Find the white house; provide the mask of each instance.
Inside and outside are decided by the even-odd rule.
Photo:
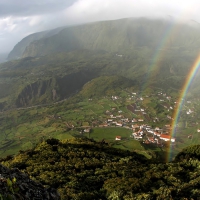
[[[116,136],[115,140],[121,140],[121,136]]]

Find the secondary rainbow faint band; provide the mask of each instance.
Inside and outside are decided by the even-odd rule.
[[[171,134],[170,132],[171,137],[175,137],[176,133],[176,128],[179,120],[180,114],[181,111],[183,106],[184,100],[185,97],[195,76],[200,66],[200,54],[199,54],[196,59],[191,68],[188,75],[187,76],[184,84],[182,88],[181,93],[179,97],[179,99],[177,103],[177,107],[174,113],[173,118],[174,119],[172,123],[172,127]],[[170,147],[169,151],[167,155],[167,160],[168,162],[172,160],[172,153],[173,149],[171,144]]]
[[[166,55],[166,54],[170,49],[174,40],[176,40],[179,35],[182,25],[183,24],[178,24],[174,21],[166,21],[166,26],[160,37],[158,40],[157,46],[150,62],[145,76],[142,81],[143,82],[141,92],[140,90],[141,94],[150,84],[151,86],[151,81],[155,79],[156,75],[157,76],[163,61]]]

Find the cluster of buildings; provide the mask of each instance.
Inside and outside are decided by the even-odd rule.
[[[132,92],[129,95],[128,101],[135,99],[135,103],[128,105],[127,108],[130,111],[137,117],[130,119],[123,116],[123,111],[116,109],[118,108],[113,108],[109,111],[110,110],[106,110],[107,120],[97,126],[102,127],[107,127],[112,126],[128,128],[133,130],[131,137],[137,140],[140,140],[147,144],[163,144],[163,142],[170,142],[173,144],[175,143],[176,139],[170,135],[171,129],[171,125],[166,125],[161,129],[157,127],[153,128],[147,124],[141,124],[143,123],[154,122],[156,123],[162,120],[166,120],[167,123],[171,123],[171,121],[175,119],[172,118],[173,111],[178,105],[178,103],[173,101],[173,99],[165,93],[161,92],[157,92],[157,93],[142,97],[137,95],[137,93]],[[155,100],[158,106],[158,109],[160,109],[160,113],[165,113],[165,117],[163,114],[157,117],[156,118],[155,113],[150,112],[148,108],[143,102],[145,99],[150,97],[152,95],[154,102]],[[187,111],[185,112],[189,115],[193,113],[193,109],[187,106]],[[114,96],[114,95],[110,97],[114,101],[120,99],[120,96]],[[122,140],[121,136],[116,136],[115,140]],[[191,104],[191,101],[187,101],[188,104]],[[196,131],[200,133],[200,128]],[[164,116],[165,119],[160,118]]]
[[[175,138],[170,136],[166,131],[170,131],[171,127],[170,125],[164,125],[166,126],[162,129],[161,129],[157,127],[153,129],[151,126],[145,125],[144,124],[139,126],[133,125],[133,128],[134,132],[132,133],[132,137],[137,140],[142,140],[144,143],[149,144],[153,144],[162,145],[164,140],[165,143],[169,141],[173,143],[175,142]]]

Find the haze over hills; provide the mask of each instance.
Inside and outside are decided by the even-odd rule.
[[[61,30],[65,28],[66,27],[60,27],[62,28],[58,28],[51,30],[44,31],[42,32],[34,33],[30,35],[29,35],[21,40],[20,42],[15,45],[12,51],[8,54],[8,58],[6,59],[10,60],[17,59],[21,58],[26,48],[31,42],[42,39],[49,37],[56,34]]]
[[[134,51],[142,48],[147,51],[153,50],[157,51],[158,46],[166,50],[169,49],[174,51],[178,51],[182,53],[193,53],[199,50],[200,38],[199,39],[200,27],[194,27],[183,24],[174,24],[173,22],[164,20],[152,20],[144,18],[133,19],[123,19],[110,21],[96,22],[88,24],[78,25],[80,26],[65,27],[40,33],[33,34],[25,38],[14,47],[8,57],[10,59],[15,59],[16,57],[43,56],[49,54],[61,52],[65,51],[66,52],[82,49],[95,50],[103,50],[109,52],[116,52],[122,54],[129,54],[133,55]],[[160,44],[167,38],[166,44],[162,47]]]
[[[6,62],[7,60],[8,53],[1,53],[0,56],[0,63]]]

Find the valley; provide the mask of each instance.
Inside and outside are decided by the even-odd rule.
[[[170,135],[172,127],[173,115],[178,106],[176,101],[179,96],[170,96],[158,88],[141,94],[133,88],[126,88],[116,95],[106,96],[99,98],[84,98],[84,89],[74,96],[60,102],[47,105],[38,105],[38,106],[18,108],[1,112],[0,118],[1,128],[0,126],[1,135],[0,152],[2,157],[15,154],[22,150],[27,150],[34,147],[37,143],[49,138],[56,138],[60,140],[64,140],[76,137],[87,137],[99,142],[103,141],[114,147],[137,152],[144,155],[148,158],[158,158],[163,160],[169,152],[169,143],[165,141],[158,139],[151,141],[156,138],[155,132],[166,135]],[[199,143],[199,136],[197,131],[199,128],[198,119],[199,100],[194,102],[189,100],[185,101],[184,108],[176,128],[175,141],[173,147],[173,154],[174,156],[186,146]],[[137,133],[136,137],[140,131],[144,132],[142,137],[135,139],[133,133]],[[120,136],[120,140],[116,140],[116,136]],[[140,128],[142,126],[147,128]]]

